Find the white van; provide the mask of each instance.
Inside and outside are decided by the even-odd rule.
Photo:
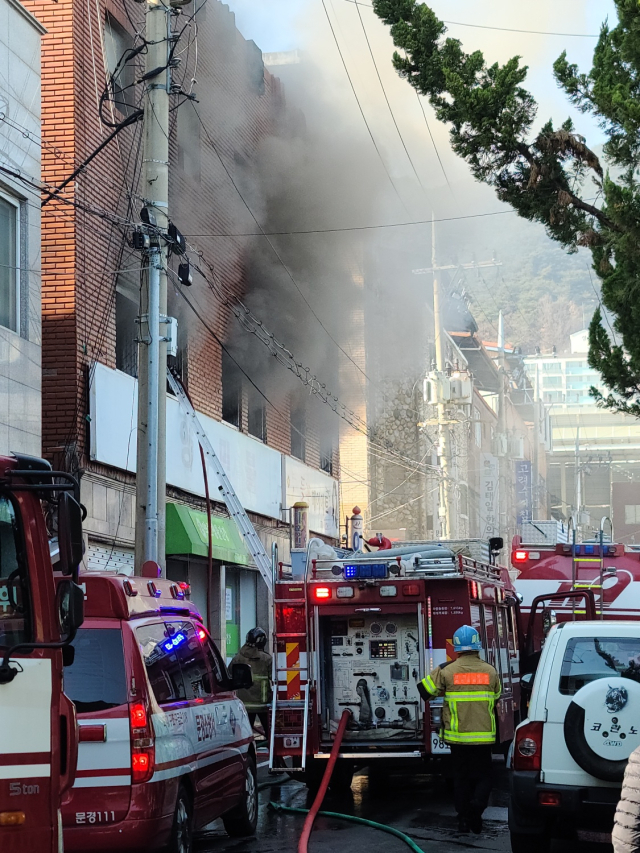
[[[509,823],[512,853],[547,853],[554,837],[610,843],[610,835],[625,767],[630,753],[640,745],[640,623],[605,620],[560,623],[550,630],[542,652],[533,683],[527,719],[517,728],[513,747]]]

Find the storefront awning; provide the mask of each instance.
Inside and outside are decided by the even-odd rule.
[[[207,514],[184,505],[167,503],[166,510],[166,555],[190,555],[208,557],[208,529]],[[212,531],[212,554],[214,559],[227,563],[233,563],[246,566],[254,566],[253,561],[233,521],[227,518],[213,515],[211,519]]]

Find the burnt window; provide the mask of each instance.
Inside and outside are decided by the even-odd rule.
[[[238,367],[228,354],[223,351],[222,356],[222,419],[240,429],[242,420],[241,414],[242,402],[242,374]]]
[[[332,436],[323,432],[323,433],[320,439],[320,469],[331,475],[333,474],[333,443]]]
[[[304,402],[296,402],[291,404],[290,419],[291,447],[291,455],[303,461],[305,460],[306,450],[306,414]]]
[[[266,428],[266,409],[265,400],[258,390],[251,386],[248,389],[247,401],[248,409],[247,413],[248,419],[247,426],[249,434],[265,442],[267,437]]]

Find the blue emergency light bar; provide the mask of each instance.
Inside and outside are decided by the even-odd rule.
[[[366,564],[348,565],[344,566],[344,575],[345,579],[386,578],[388,574],[387,567],[387,563],[381,564]]]
[[[183,633],[178,633],[170,640],[162,644],[166,652],[170,652],[174,648],[180,645],[186,641],[186,637]]]

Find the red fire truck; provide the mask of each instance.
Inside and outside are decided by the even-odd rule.
[[[346,707],[354,713],[343,740],[332,783],[349,784],[355,765],[415,762],[450,752],[439,736],[442,700],[422,703],[416,685],[432,669],[453,656],[452,634],[461,624],[472,624],[480,630],[486,659],[499,670],[504,690],[497,706],[499,745],[510,742],[519,719],[520,704],[516,596],[507,570],[492,563],[487,543],[404,543],[399,547],[367,553],[326,552],[326,545],[314,559],[312,539],[307,549],[303,570],[286,577],[281,563],[275,585],[274,688],[270,767],[291,763],[312,785],[324,768],[341,715]],[[483,545],[484,554],[473,553]]]
[[[524,654],[536,652],[542,638],[554,622],[578,618],[638,619],[640,608],[640,548],[612,542],[613,533],[609,519],[602,519],[599,534],[583,542],[576,541],[575,531],[565,528],[560,522],[546,520],[525,522],[521,535],[514,537],[511,552],[511,564],[518,574],[514,582],[520,601],[523,633],[527,633],[527,647]]]
[[[82,621],[83,594],[76,582],[78,565],[82,557],[81,507],[77,501],[78,483],[67,474],[53,471],[46,461],[19,455],[0,459],[0,850],[5,853],[62,853],[61,798],[74,782],[77,748],[77,736],[74,706],[63,694],[63,662],[72,652],[68,646]],[[57,534],[57,567],[66,577],[55,588],[49,534]]]

